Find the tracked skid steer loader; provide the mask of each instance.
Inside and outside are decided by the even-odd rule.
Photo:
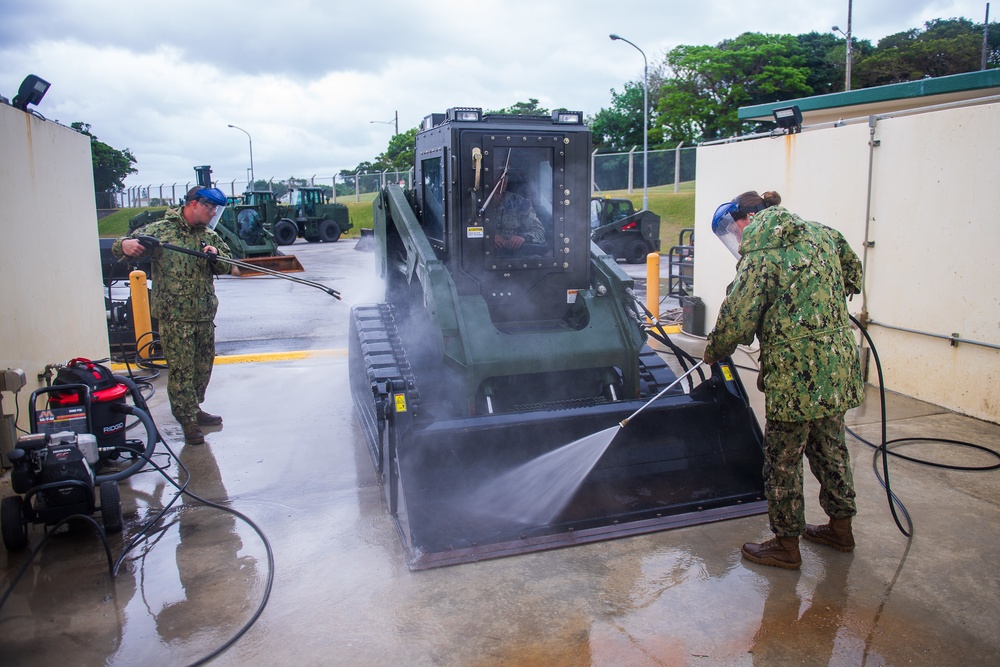
[[[385,284],[384,301],[352,308],[349,354],[352,394],[389,512],[394,517],[410,569],[417,570],[620,537],[764,512],[762,435],[735,367],[728,361],[701,368],[649,320],[627,274],[589,239],[590,135],[579,112],[555,111],[551,117],[486,115],[476,108],[456,108],[426,117],[416,140],[415,188],[410,192],[390,184],[373,202],[377,269]],[[646,344],[652,336],[667,353],[663,356]]]

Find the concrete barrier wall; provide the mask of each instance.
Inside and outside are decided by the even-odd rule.
[[[995,386],[1000,378],[1000,349],[937,338],[958,334],[960,338],[1000,346],[1000,230],[996,192],[1000,177],[1000,105],[990,104],[867,119],[839,127],[806,128],[799,134],[700,147],[697,164],[695,293],[706,303],[706,326],[711,330],[736,263],[711,232],[711,218],[716,206],[747,190],[778,190],[790,211],[839,229],[866,263],[865,293],[849,302],[849,310],[857,316],[865,306],[873,323],[869,330],[882,361],[886,388],[978,418],[1000,423],[1000,403]],[[878,382],[872,368],[868,381]],[[870,149],[870,138],[879,144]]]
[[[105,358],[109,352],[106,318],[104,311],[90,139],[70,129],[0,103],[0,369],[19,368],[26,373],[28,384],[19,394],[20,428],[28,429],[27,400],[33,390],[45,384],[36,380],[47,364],[65,362],[74,357]],[[4,412],[15,413],[10,393],[3,392]]]

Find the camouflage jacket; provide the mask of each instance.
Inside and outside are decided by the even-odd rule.
[[[777,205],[759,213],[744,231],[736,277],[720,310],[715,328],[709,336],[706,354],[718,358],[730,355],[738,344],[750,344],[756,334],[760,344],[767,420],[794,422],[810,420],[842,413],[861,404],[864,390],[857,347],[848,316],[845,296],[860,293],[862,273],[861,262],[840,233],[818,223],[807,221]]]
[[[214,287],[214,276],[230,272],[230,265],[222,260],[211,264],[205,259],[156,246],[151,252],[153,285],[150,310],[153,317],[170,319],[178,321],[213,321],[219,304]],[[215,246],[221,258],[232,257],[228,246],[216,232],[203,227],[192,227],[181,216],[181,208],[169,209],[162,219],[148,224],[135,230],[128,238],[143,236],[153,236],[163,242],[194,250],[201,251],[204,246]],[[121,246],[122,239],[118,239],[112,246],[112,253],[117,257],[123,257]]]
[[[518,194],[508,192],[503,195],[503,199],[497,211],[497,234],[506,239],[516,235],[523,236],[528,243],[545,243],[545,230],[529,200]]]

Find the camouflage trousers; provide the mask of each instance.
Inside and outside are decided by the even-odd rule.
[[[771,530],[778,537],[798,536],[804,532],[805,526],[803,487],[803,453],[809,461],[811,471],[820,484],[819,503],[830,518],[847,518],[856,515],[855,493],[849,455],[846,445],[844,415],[839,415],[803,422],[789,422],[767,421],[765,428],[765,462],[763,472]]]
[[[213,321],[182,321],[161,319],[159,321],[159,330],[163,352],[168,368],[167,391],[173,417],[182,425],[195,423],[200,404],[205,400],[205,393],[211,377],[215,355],[215,327]]]

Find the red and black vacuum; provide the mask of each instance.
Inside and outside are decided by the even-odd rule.
[[[147,411],[137,406],[145,403],[135,384],[128,378],[114,375],[106,366],[78,357],[59,369],[53,383],[32,393],[29,410],[32,433],[20,437],[8,457],[12,465],[11,484],[16,495],[5,497],[0,504],[0,532],[7,551],[19,551],[28,545],[28,523],[41,523],[52,526],[78,515],[89,516],[99,509],[106,534],[120,532],[123,521],[118,482],[139,471],[152,454],[157,440],[157,431]],[[126,418],[134,415],[147,428],[146,442],[127,440],[126,435]],[[99,475],[100,470],[110,461],[120,458],[124,453],[134,462],[122,470]],[[130,394],[135,405],[125,402]]]

